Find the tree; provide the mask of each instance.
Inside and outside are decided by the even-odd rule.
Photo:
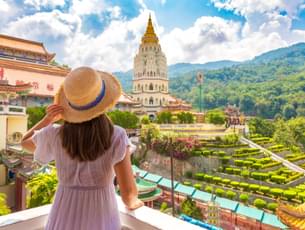
[[[195,121],[193,114],[189,112],[181,112],[176,115],[179,122],[180,123],[188,123],[186,124],[194,123],[194,119]]]
[[[225,192],[223,189],[219,188],[218,187],[215,191],[216,195],[222,197],[224,196]]]
[[[243,203],[247,203],[249,199],[249,196],[246,194],[240,194],[239,198]]]
[[[199,220],[202,220],[202,214],[200,208],[197,207],[195,201],[192,200],[191,197],[188,196],[181,204],[181,212],[185,214],[186,215]]]
[[[255,101],[252,96],[249,95],[245,95],[241,98],[240,103],[240,107],[241,111],[245,112],[245,114],[249,115],[253,114],[255,103]]]
[[[218,125],[221,125],[225,123],[225,115],[223,111],[217,110],[210,110],[212,111],[208,111],[207,116],[207,121],[210,123]]]
[[[41,173],[36,175],[27,183],[27,187],[30,191],[29,195],[27,199],[27,208],[32,208],[40,206],[51,203],[55,194],[56,188],[57,188],[58,180],[56,175],[56,171],[54,168],[50,174],[45,173]]]
[[[163,111],[165,112],[161,112],[157,114],[157,123],[161,124],[165,124],[172,123],[172,119],[173,117],[171,112]]]
[[[227,198],[232,200],[232,198],[233,200],[236,195],[236,193],[232,191],[228,190],[226,193],[226,196]]]
[[[293,132],[289,126],[284,120],[280,119],[276,121],[275,126],[275,131],[273,137],[273,138],[276,143],[282,144],[289,147],[297,145],[297,144],[294,137]]]
[[[6,195],[4,193],[0,193],[0,216],[5,215],[11,213],[11,211],[9,207],[7,206],[6,199]]]
[[[255,199],[253,203],[254,205],[255,206],[260,209],[265,208],[267,204],[267,202],[261,199]]]
[[[267,209],[272,211],[275,212],[278,206],[278,204],[276,203],[268,203],[267,205]]]
[[[113,111],[107,113],[107,114],[110,118],[114,124],[118,125],[126,129],[134,129],[138,127],[139,118],[133,113],[131,112],[125,111],[115,110]]]
[[[283,114],[284,116],[287,120],[297,116],[297,113],[293,105],[287,104],[289,105],[286,105],[283,109]]]
[[[168,208],[168,204],[166,202],[162,202],[161,206],[160,207],[160,211],[163,212]]]
[[[144,116],[143,116],[141,120],[141,124],[150,124],[150,120],[148,116],[146,115]]]
[[[27,115],[28,113],[28,129],[32,128],[36,123],[37,123],[45,116],[46,112],[46,107],[28,107],[26,110]]]
[[[272,137],[275,131],[275,125],[271,122],[267,120],[257,117],[250,119],[248,123],[251,134],[259,134],[263,136],[270,137]]]
[[[211,193],[213,192],[213,187],[211,186],[206,186],[205,189],[206,192]]]

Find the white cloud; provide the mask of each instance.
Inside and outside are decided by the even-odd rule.
[[[55,10],[48,12],[39,12],[26,16],[21,16],[0,28],[0,32],[25,38],[44,42],[49,52],[56,52],[58,60],[73,67],[84,65],[88,65],[102,70],[111,71],[130,70],[133,66],[133,59],[138,50],[139,45],[146,26],[149,13],[151,12],[155,29],[168,60],[168,64],[173,64],[179,62],[203,63],[209,61],[228,59],[235,60],[246,60],[269,50],[285,46],[305,40],[305,31],[291,29],[292,20],[296,13],[296,8],[302,8],[298,0],[292,2],[294,7],[286,6],[284,0],[265,1],[251,0],[233,0],[227,1],[213,0],[218,7],[234,10],[245,17],[246,21],[242,23],[217,17],[201,17],[196,20],[193,25],[186,29],[176,28],[166,33],[163,27],[159,25],[154,13],[149,11],[142,0],[137,0],[142,6],[137,17],[127,20],[119,6],[108,6],[104,1],[96,0],[74,0],[66,13]],[[111,22],[97,35],[86,34],[81,31],[83,15],[98,14],[102,12],[109,12]],[[281,15],[279,8],[287,10],[287,15]],[[0,0],[3,5],[4,0]],[[9,3],[8,7],[13,6]]]
[[[48,7],[55,8],[57,6],[64,6],[65,4],[65,0],[25,0],[24,3],[24,4],[33,6],[34,7],[38,10],[42,7]]]
[[[3,13],[9,12],[10,8],[10,7],[7,1],[3,0],[0,0],[0,12]]]
[[[106,4],[104,0],[72,0],[72,2],[70,10],[71,13],[79,15],[83,15],[98,14],[106,10],[107,5]]]

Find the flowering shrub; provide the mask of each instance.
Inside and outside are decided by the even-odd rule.
[[[173,157],[180,160],[185,160],[192,156],[193,156],[194,151],[200,147],[200,143],[196,139],[192,138],[178,138],[172,139],[172,143],[168,137],[163,137],[165,138],[159,138],[154,140],[152,144],[152,149],[161,155],[170,156],[172,150],[173,154]]]

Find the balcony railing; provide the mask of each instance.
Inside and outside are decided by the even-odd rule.
[[[118,196],[117,200],[119,208],[120,216],[123,227],[122,229],[135,230],[148,230],[167,229],[200,230],[205,229],[191,224],[181,220],[147,207],[142,207],[134,211],[130,211],[126,209],[120,198]],[[36,208],[34,208],[14,213],[0,217],[0,229],[3,230],[42,230],[47,220],[47,217],[51,207],[51,205],[46,205]]]
[[[26,113],[26,108],[21,106],[7,105],[0,105],[0,115],[25,115]]]

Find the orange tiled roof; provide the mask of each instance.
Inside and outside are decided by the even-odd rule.
[[[280,220],[285,224],[295,230],[304,230],[305,228],[305,204],[303,204],[297,207],[295,207],[288,205],[282,204],[280,203],[278,208],[277,210],[277,214]]]
[[[138,103],[133,100],[133,99],[123,92],[122,93],[118,101],[118,103],[129,104],[136,104]]]
[[[22,50],[26,51],[31,52],[42,54],[54,57],[55,55],[47,52],[43,44],[43,43],[27,40],[10,36],[6,35],[0,34],[0,46],[9,48]]]

